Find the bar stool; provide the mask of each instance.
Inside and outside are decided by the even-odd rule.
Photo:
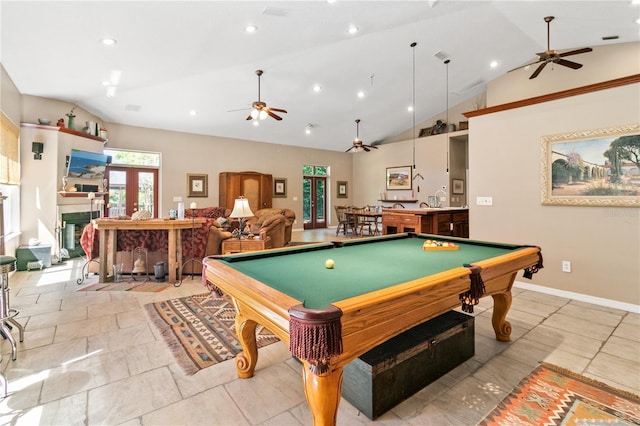
[[[8,274],[16,269],[16,258],[8,255],[0,255],[0,333],[11,343],[12,356],[12,360],[16,361],[17,355],[17,349],[15,341],[10,331],[12,327],[6,323],[11,323],[19,329],[20,342],[24,342],[24,329],[22,325],[13,318],[18,315],[19,311],[10,308],[9,295],[9,279]]]

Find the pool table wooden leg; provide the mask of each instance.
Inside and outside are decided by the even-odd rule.
[[[343,367],[339,367],[323,375],[319,376],[311,372],[309,363],[304,360],[303,371],[303,376],[305,395],[313,417],[314,426],[335,426],[337,421],[337,413],[341,395],[341,389],[343,377]]]
[[[512,328],[510,322],[506,321],[506,316],[510,308],[512,301],[512,294],[510,290],[503,293],[497,293],[492,295],[494,302],[493,314],[492,319],[492,324],[498,341],[509,342]]]
[[[240,341],[243,351],[236,356],[235,360],[237,372],[239,378],[249,378],[253,377],[256,364],[257,364],[258,352],[255,333],[257,325],[255,321],[247,319],[240,314],[237,314],[235,319],[236,331]]]

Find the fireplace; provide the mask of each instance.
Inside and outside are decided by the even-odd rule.
[[[61,244],[63,249],[66,249],[70,258],[81,257],[85,256],[85,253],[80,244],[80,241],[84,227],[89,223],[91,219],[99,218],[99,211],[95,211],[91,212],[87,211],[85,212],[63,213],[61,215],[62,226],[61,237]]]

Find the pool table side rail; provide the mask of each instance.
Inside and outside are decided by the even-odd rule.
[[[372,348],[417,325],[460,306],[459,295],[469,288],[470,282],[468,268],[456,268],[456,269],[358,296],[333,303],[343,311],[342,321],[343,355],[339,358],[332,361],[333,366],[345,365]]]
[[[210,257],[205,259],[206,280],[234,299],[237,308],[242,310],[241,314],[251,318],[271,331],[288,345],[289,341],[289,307],[298,305],[302,302],[287,295],[237,271],[222,261]]]

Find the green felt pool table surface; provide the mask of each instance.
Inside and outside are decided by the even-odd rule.
[[[469,275],[469,270],[463,266],[522,249],[524,246],[494,243],[421,234],[416,235],[399,234],[358,240],[297,247],[272,253],[268,252],[256,252],[231,256],[221,256],[221,260],[236,270],[304,303],[305,308],[320,309],[334,302],[414,280],[458,268],[461,275]],[[454,242],[460,250],[440,251],[424,251],[423,244],[426,238]],[[334,269],[325,268],[326,259],[334,259],[335,265]]]

